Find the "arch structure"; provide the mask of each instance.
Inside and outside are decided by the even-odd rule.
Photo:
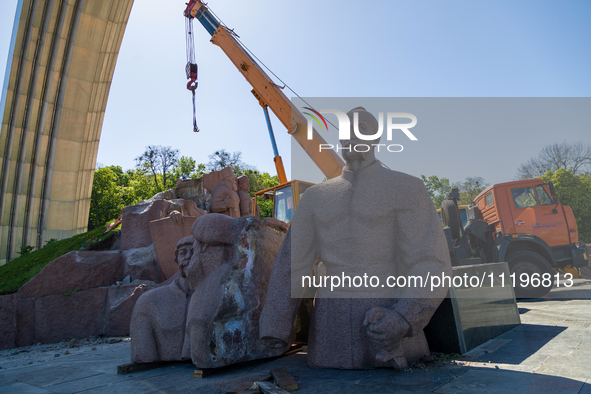
[[[0,135],[0,265],[16,257],[23,246],[30,245],[38,249],[51,239],[63,239],[86,231],[89,212],[93,178],[100,135],[109,91],[117,58],[133,0],[19,0],[14,25],[0,105],[2,116]]]

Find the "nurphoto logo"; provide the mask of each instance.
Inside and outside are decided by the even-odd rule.
[[[328,113],[336,115],[338,120],[338,124],[339,140],[344,141],[357,140],[374,142],[372,143],[361,143],[347,144],[347,146],[342,146],[330,144],[319,144],[319,151],[326,149],[351,151],[351,149],[357,152],[368,152],[372,146],[379,152],[381,147],[386,147],[387,151],[392,152],[402,152],[403,146],[399,144],[380,144],[379,142],[384,130],[384,117],[386,120],[386,136],[388,141],[392,141],[395,130],[400,130],[412,141],[418,140],[415,136],[409,129],[413,128],[417,123],[417,117],[411,113],[401,112],[387,112],[385,117],[383,112],[379,112],[377,119],[378,124],[377,131],[372,134],[368,134],[362,133],[363,125],[360,131],[359,112],[353,112],[353,127],[354,137],[351,136],[351,122],[349,116],[343,111],[335,109],[322,109],[318,111],[308,107],[303,108],[313,113],[303,112],[310,117],[307,120],[307,140],[313,140],[313,133],[314,121],[317,123],[321,131],[328,130],[328,125],[326,120],[322,113]],[[409,119],[410,123],[398,123],[400,119]]]

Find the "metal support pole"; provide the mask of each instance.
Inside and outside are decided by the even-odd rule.
[[[263,106],[263,110],[265,115],[266,120],[271,141],[273,150],[274,152],[274,157],[280,156],[279,155],[278,150],[275,139],[274,134],[270,120],[270,119],[267,106]]]

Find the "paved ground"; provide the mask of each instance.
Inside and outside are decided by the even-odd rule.
[[[422,365],[403,372],[385,369],[362,371],[351,371],[307,368],[305,351],[269,361],[262,361],[234,367],[204,379],[192,378],[194,367],[190,364],[177,364],[127,375],[116,375],[116,366],[129,362],[129,342],[127,338],[115,343],[119,339],[87,340],[70,348],[66,343],[0,351],[0,393],[223,393],[245,380],[255,380],[258,375],[267,374],[271,368],[285,367],[299,382],[300,388],[296,393],[445,393],[558,393],[591,394],[591,280],[577,280],[571,289],[554,289],[543,299],[519,301],[522,325],[483,345],[461,358]]]

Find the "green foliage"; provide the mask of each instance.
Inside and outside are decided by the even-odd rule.
[[[182,156],[178,161],[173,171],[174,177],[173,176],[175,183],[177,179],[195,179],[200,178],[207,172],[205,164],[196,164],[196,161],[192,157]]]
[[[563,205],[570,206],[576,219],[579,233],[579,240],[586,243],[591,243],[591,177],[589,173],[579,175],[575,175],[571,169],[559,169],[555,171],[548,171],[541,177],[545,182],[552,181],[555,187],[558,198]]]
[[[177,165],[173,172],[177,179],[190,179],[192,174],[194,173],[196,167],[196,163],[194,159],[190,157],[185,156],[181,156],[177,163]]]
[[[34,247],[30,245],[22,245],[19,252],[17,252],[19,255],[20,256],[28,255],[30,252],[34,250]]]
[[[451,190],[450,179],[444,178],[439,179],[437,176],[433,176],[427,177],[421,174],[421,178],[425,185],[436,208],[440,210],[442,201],[446,199],[448,195]]]
[[[278,184],[278,178],[267,173],[262,173],[251,166],[242,161],[240,152],[229,153],[224,150],[220,150],[210,155],[210,162],[207,166],[203,164],[197,164],[193,157],[183,156],[177,159],[178,151],[169,147],[153,146],[148,146],[143,154],[136,159],[138,164],[134,170],[123,171],[121,167],[117,166],[102,167],[95,170],[91,200],[88,228],[93,229],[112,221],[120,215],[125,206],[132,205],[152,197],[157,193],[176,187],[177,179],[194,179],[202,177],[208,170],[218,170],[227,166],[231,166],[236,176],[247,175],[250,182],[249,195],[254,196],[255,192],[274,186]]]
[[[174,172],[177,167],[178,161],[179,150],[171,147],[159,146],[147,146],[145,151],[141,155],[136,158],[136,167],[150,174],[150,177],[156,189],[165,188],[161,190],[169,188],[171,180],[173,185],[177,182],[174,178]]]
[[[128,175],[128,181],[122,185],[125,188],[121,191],[123,195],[124,206],[131,205],[143,200],[149,199],[155,194],[166,189],[162,185],[160,188],[156,188],[148,176],[140,168],[135,170],[129,170],[125,173]]]
[[[234,167],[234,173],[236,177],[244,175],[248,176],[250,187],[248,194],[252,197],[254,197],[256,192],[275,186],[280,184],[277,175],[272,176],[268,173],[262,173],[255,169],[250,168],[248,165],[247,168],[240,168]],[[260,219],[262,219],[273,216],[273,199],[266,199],[260,198],[256,201],[259,208]]]
[[[274,216],[273,215],[273,199],[263,199],[259,198],[257,201],[257,204],[260,210],[260,219],[262,220],[265,218]]]
[[[467,177],[463,182],[455,183],[451,186],[448,178],[439,178],[436,176],[427,177],[421,174],[421,178],[425,185],[429,193],[434,204],[437,209],[441,208],[441,204],[447,197],[452,188],[455,187],[459,189],[460,195],[458,202],[461,205],[469,205],[478,194],[489,186],[482,177]]]
[[[69,295],[77,292],[81,289],[79,288],[75,288],[74,290],[68,291],[64,293],[64,296],[69,296]]]
[[[267,173],[262,173],[256,170],[248,168],[246,169],[238,169],[234,171],[235,176],[238,177],[244,175],[248,176],[250,185],[249,194],[253,198],[256,192],[257,192],[279,184],[278,176],[272,176]]]
[[[108,166],[95,170],[91,200],[88,228],[93,229],[112,221],[121,215],[122,209],[126,206],[135,204],[140,201],[150,198],[162,189],[162,178],[160,175],[160,188],[156,188],[149,178],[142,169],[130,170],[124,172],[119,166]]]
[[[81,245],[79,250],[85,251],[90,250],[105,250],[110,249],[116,240],[114,238],[120,236],[121,223],[115,228],[111,229],[108,233],[101,233],[96,235],[92,237],[87,240]]]
[[[120,166],[110,166],[97,169],[94,174],[93,185],[91,196],[90,210],[88,227],[91,229],[95,228],[103,224],[109,220],[118,217],[121,213],[124,203],[121,194],[120,187],[121,179],[124,175]]]
[[[196,170],[191,174],[191,178],[193,179],[200,178],[207,172],[205,164],[200,163],[199,165],[198,163]]]
[[[452,187],[457,187],[460,193],[460,197],[457,204],[463,205],[467,205],[471,204],[475,197],[481,192],[486,189],[490,185],[481,177],[466,177],[463,182],[454,184]]]
[[[41,271],[43,267],[55,259],[71,251],[80,250],[81,246],[85,241],[94,236],[105,232],[107,226],[102,226],[86,233],[80,234],[70,238],[50,243],[42,248],[17,258],[0,267],[0,294],[14,293],[24,284]]]
[[[45,242],[45,246],[51,245],[52,244],[58,241],[56,238],[52,238],[46,241]]]

